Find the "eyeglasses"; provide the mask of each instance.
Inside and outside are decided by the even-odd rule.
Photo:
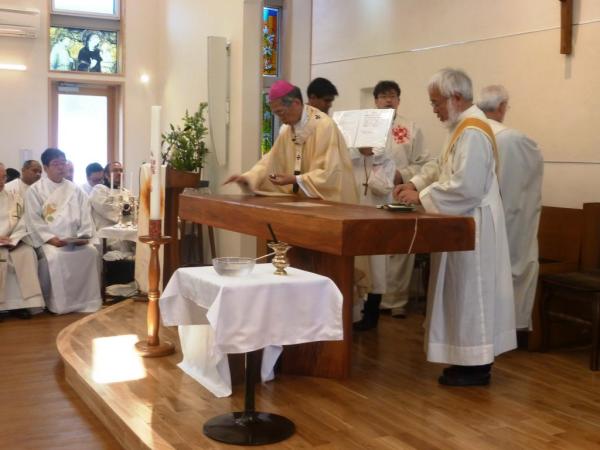
[[[377,99],[385,100],[390,99],[395,100],[393,99],[397,99],[400,97],[396,94],[391,94],[379,94],[377,97]]]

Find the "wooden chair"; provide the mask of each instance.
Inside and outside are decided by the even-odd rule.
[[[598,371],[600,348],[600,271],[593,272],[575,272],[563,274],[550,274],[541,276],[543,293],[542,297],[543,345],[543,350],[549,349],[551,322],[557,320],[570,322],[591,329],[592,341],[592,348],[590,360],[590,370]]]
[[[582,216],[580,262],[578,270],[565,273],[540,273],[541,289],[541,296],[540,309],[541,313],[542,349],[548,350],[551,339],[551,325],[559,321],[575,324],[579,327],[591,328],[592,340],[592,350],[590,364],[591,370],[598,370],[600,349],[600,203],[588,203],[583,206]],[[563,221],[562,226],[567,229],[570,226]]]
[[[581,246],[583,231],[583,209],[551,207],[543,206],[542,208],[538,232],[539,254],[539,276],[547,274],[564,273],[578,271],[580,264]],[[541,298],[541,281],[538,281],[535,300],[532,312],[532,331],[527,334],[527,346],[530,351],[538,351],[542,349],[542,327]]]

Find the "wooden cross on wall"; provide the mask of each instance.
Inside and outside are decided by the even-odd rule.
[[[572,50],[572,35],[573,13],[573,0],[559,0],[561,3],[561,39],[560,54],[571,54]]]

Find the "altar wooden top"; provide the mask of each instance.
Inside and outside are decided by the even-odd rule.
[[[368,206],[344,204],[314,199],[290,197],[264,197],[240,195],[206,195],[186,192],[180,196],[179,216],[184,220],[196,222],[267,239],[271,239],[267,224],[271,225],[278,239],[291,245],[337,255],[349,256],[356,255],[406,253],[410,247],[416,224],[417,230],[411,253],[421,253],[470,250],[474,249],[475,227],[473,219],[468,217],[449,216],[417,212],[406,213],[381,210]]]

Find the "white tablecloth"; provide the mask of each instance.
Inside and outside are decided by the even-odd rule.
[[[272,264],[257,264],[250,275],[243,277],[219,276],[212,267],[179,268],[173,275],[160,298],[161,317],[165,326],[178,325],[184,359],[178,366],[218,397],[231,395],[231,384],[226,353],[244,353],[264,348],[261,374],[264,382],[273,377],[273,367],[284,345],[343,339],[342,314],[342,294],[330,279],[320,275],[288,267],[288,276],[275,276]]]
[[[97,233],[97,237],[101,239],[103,238],[123,240],[131,241],[136,242],[137,240],[138,232],[137,227],[132,227],[122,228],[113,226],[101,228]]]

